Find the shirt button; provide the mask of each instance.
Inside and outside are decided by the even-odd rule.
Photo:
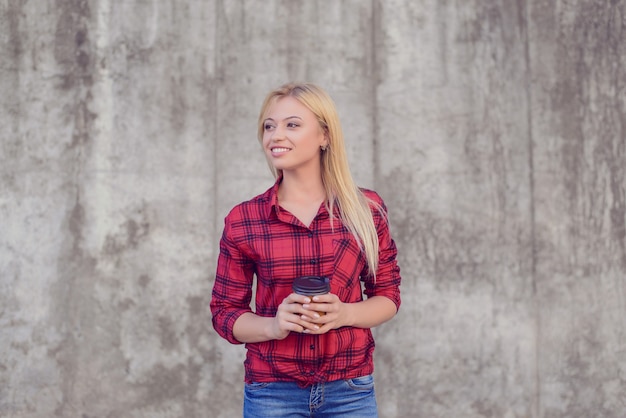
[[[314,350],[315,349],[315,345],[313,344],[311,344],[310,347],[311,350]]]
[[[309,375],[313,376],[315,373],[315,371],[311,370],[310,372],[309,370]]]
[[[315,263],[316,265],[317,261],[316,259],[312,259],[311,258],[310,263],[314,265]]]
[[[312,238],[313,237],[313,233],[311,232],[309,232],[308,235],[309,238]]]

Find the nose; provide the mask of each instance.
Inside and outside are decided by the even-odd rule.
[[[285,138],[285,132],[283,128],[280,125],[275,127],[271,134],[271,138],[274,140],[281,140]]]

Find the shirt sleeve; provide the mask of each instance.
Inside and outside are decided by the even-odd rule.
[[[396,308],[399,309],[401,303],[400,292],[400,286],[401,282],[400,269],[397,262],[397,248],[395,243],[391,236],[387,214],[387,209],[382,199],[375,193],[371,192],[370,198],[381,207],[372,209],[379,240],[379,262],[375,279],[370,276],[365,279],[365,293],[368,297],[375,296],[384,296],[388,298],[396,304]]]
[[[243,314],[247,312],[252,312],[250,305],[252,294],[252,286],[254,270],[254,263],[237,243],[235,231],[233,224],[236,220],[236,214],[232,212],[226,217],[224,230],[220,242],[220,251],[217,264],[216,276],[212,292],[212,298],[210,304],[213,326],[217,333],[232,344],[242,344],[233,336],[233,327],[236,320]]]

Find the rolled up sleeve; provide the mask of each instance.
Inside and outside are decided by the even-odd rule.
[[[371,198],[380,205],[382,213],[376,209],[373,212],[374,219],[378,235],[379,243],[379,262],[375,278],[369,276],[365,281],[365,292],[368,297],[375,296],[383,296],[388,298],[395,303],[397,310],[401,304],[400,289],[401,279],[399,266],[397,262],[397,248],[395,243],[391,236],[386,207],[382,199],[376,194],[372,192]]]
[[[225,219],[225,225],[221,240],[215,280],[213,287],[210,305],[213,326],[220,336],[233,344],[242,344],[233,336],[233,327],[236,320],[243,314],[247,312],[252,312],[250,305],[252,294],[252,286],[254,271],[254,263],[237,244],[237,240],[233,232],[232,213]]]

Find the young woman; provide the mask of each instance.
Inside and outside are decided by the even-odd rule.
[[[244,417],[377,417],[377,410],[373,379],[373,360],[374,342],[370,329],[392,318],[400,306],[400,272],[396,261],[397,249],[390,235],[384,202],[375,192],[356,187],[349,170],[342,132],[334,103],[325,91],[311,83],[285,85],[269,93],[262,106],[259,119],[258,137],[277,182],[264,193],[237,206],[226,216],[211,304],[214,329],[232,344],[246,344],[244,407]],[[330,293],[312,297],[293,293],[293,280],[302,276],[320,276],[329,278]],[[257,279],[254,312],[251,303],[254,275]]]

